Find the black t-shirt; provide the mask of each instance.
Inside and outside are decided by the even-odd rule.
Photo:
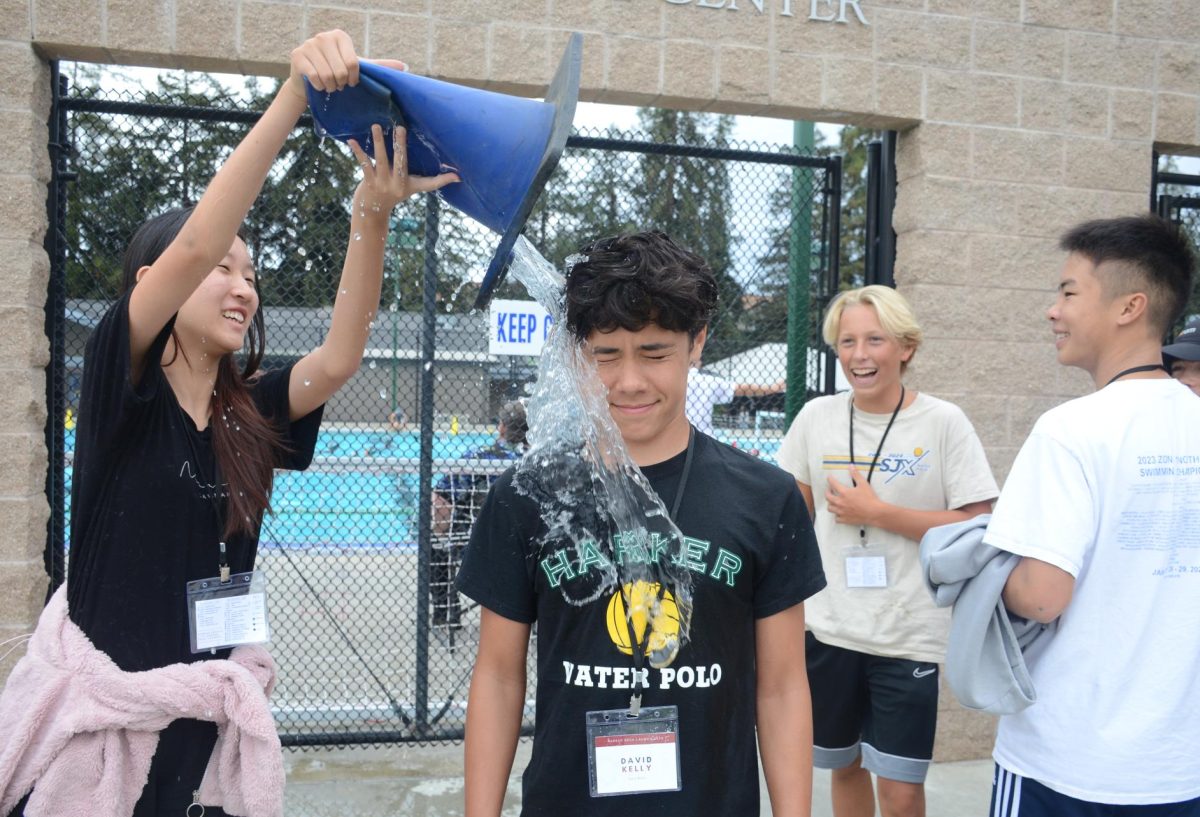
[[[194,655],[190,651],[185,582],[218,575],[218,540],[223,529],[223,487],[217,488],[211,424],[201,432],[179,404],[159,364],[173,324],[167,324],[147,353],[141,382],[131,383],[128,294],[105,313],[86,345],[76,436],[72,490],[68,601],[71,619],[126,672],[228,655],[228,650]],[[323,408],[295,422],[288,422],[288,369],[266,373],[249,385],[257,409],[278,427],[289,451],[281,454],[277,467],[302,470],[311,462]],[[238,534],[227,541],[229,563],[234,573],[253,569],[258,538]]]
[[[457,580],[460,591],[509,620],[537,624],[537,693],[533,753],[523,778],[522,815],[625,815],[629,813],[673,815],[758,815],[759,787],[755,733],[756,692],[755,622],[802,602],[826,584],[805,503],[793,480],[784,472],[697,432],[693,463],[676,521],[688,541],[687,562],[692,572],[694,605],[690,636],[667,671],[649,668],[649,689],[643,691],[642,706],[677,705],[683,791],[597,798],[589,796],[585,712],[629,706],[633,661],[609,634],[608,610],[615,586],[584,606],[570,605],[563,597],[563,582],[588,582],[572,543],[546,540],[536,503],[514,489],[512,468],[493,487],[476,524]],[[670,508],[683,469],[685,454],[641,469],[658,495]]]

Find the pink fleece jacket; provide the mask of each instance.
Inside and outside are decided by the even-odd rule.
[[[42,614],[25,656],[16,664],[0,697],[0,815],[8,814],[26,793],[33,792],[25,811],[26,817],[129,816],[146,783],[160,731],[177,718],[213,721],[218,725],[218,738],[200,789],[200,801],[241,817],[282,817],[284,776],[281,747],[267,699],[275,683],[275,665],[262,647],[238,647],[229,659],[174,665],[142,672],[123,672],[68,618],[65,585],[56,592]]]

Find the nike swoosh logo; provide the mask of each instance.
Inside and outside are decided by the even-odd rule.
[[[922,670],[918,668],[914,669],[913,674],[913,678],[921,678],[926,677],[936,672],[936,667],[934,667],[926,670]]]

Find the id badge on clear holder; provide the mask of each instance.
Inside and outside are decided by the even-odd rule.
[[[646,706],[636,716],[627,708],[586,712],[590,795],[598,797],[681,790],[681,764],[679,750],[679,719],[677,706]]]
[[[218,577],[188,582],[186,592],[189,620],[191,651],[197,653],[249,644],[257,644],[269,641],[270,633],[267,614],[266,579],[262,571],[233,574],[225,583]]]
[[[846,583],[847,588],[856,589],[882,589],[888,586],[886,551],[883,546],[867,544],[866,545],[843,548]]]

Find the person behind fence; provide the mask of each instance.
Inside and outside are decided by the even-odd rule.
[[[832,798],[835,817],[872,817],[875,813],[874,773],[882,817],[918,817],[925,813],[924,781],[932,756],[938,706],[938,664],[943,661],[949,630],[949,611],[935,608],[925,588],[918,557],[920,540],[929,528],[986,513],[998,492],[980,441],[963,411],[953,404],[907,388],[901,381],[921,342],[922,332],[908,302],[892,288],[874,285],[841,293],[831,304],[824,319],[823,337],[836,351],[851,391],[808,401],[793,422],[779,448],[779,463],[795,477],[812,514],[830,585],[810,602],[806,651],[814,711],[814,763],[832,770]]]
[[[430,588],[433,626],[460,629],[461,609],[454,584],[456,573],[472,527],[489,489],[500,474],[460,472],[442,476],[435,486],[433,494],[433,552],[431,562]],[[502,460],[519,459],[527,447],[528,424],[524,405],[519,401],[511,401],[501,407],[498,417],[497,439],[490,446],[472,450],[463,455],[463,459]]]
[[[472,534],[458,578],[459,590],[481,604],[481,635],[469,695],[466,728],[466,812],[469,817],[499,816],[516,747],[526,695],[526,653],[532,625],[537,624],[537,685],[532,756],[523,778],[522,815],[753,815],[759,813],[758,741],[773,813],[779,817],[811,814],[811,716],[803,653],[804,601],[825,584],[805,505],[792,479],[776,468],[693,430],[684,413],[688,368],[700,359],[718,296],[715,278],[705,261],[657,231],[597,240],[581,250],[584,259],[569,270],[566,285],[566,325],[606,388],[609,411],[628,451],[688,541],[687,552],[648,551],[645,558],[686,564],[694,573],[691,637],[663,666],[646,666],[655,639],[622,612],[639,591],[669,600],[661,586],[602,585],[589,603],[568,603],[561,582],[590,582],[587,549],[549,535],[534,500],[515,491],[512,468],[492,487]],[[615,781],[610,796],[598,796],[589,767],[586,719],[617,707],[633,707],[629,689],[642,689],[639,712],[662,706],[678,707],[678,764],[650,765],[632,742],[624,759],[603,755],[605,779]],[[604,542],[604,553],[619,553],[622,542]],[[673,620],[664,611],[661,627]]]
[[[1024,655],[1038,700],[1022,712],[1001,717],[993,755],[996,764],[991,814],[1001,817],[1191,817],[1200,816],[1200,706],[1200,523],[1200,400],[1163,370],[1160,341],[1182,312],[1194,281],[1196,261],[1188,239],[1180,227],[1153,215],[1091,221],[1067,230],[1060,243],[1067,254],[1059,279],[1057,298],[1047,313],[1059,363],[1086,371],[1097,390],[1043,413],[1017,454],[985,535],[985,543],[1021,557],[1004,585],[1003,600],[1009,612],[1054,626],[1054,633]]]
[[[262,647],[228,647],[262,642],[266,627],[262,576],[254,571],[256,547],[276,468],[304,469],[311,460],[325,401],[357,371],[380,294],[384,245],[390,211],[413,193],[437,189],[456,177],[412,178],[383,151],[383,132],[376,127],[374,159],[351,145],[363,175],[353,197],[346,256],[329,332],[321,345],[289,366],[262,372],[264,326],[253,259],[240,228],[278,154],[306,108],[304,78],[327,93],[358,81],[358,60],[348,35],[334,30],[311,38],[291,52],[290,74],[263,115],[225,161],[196,205],[155,216],[136,231],[124,255],[123,293],[102,318],[87,343],[76,437],[68,577],[41,618],[28,653],[13,671],[0,703],[0,813],[138,815],[218,814],[282,814],[283,773],[278,741],[263,692],[273,685],[274,667]],[[227,740],[233,728],[274,746],[266,762],[231,763],[228,743],[218,743],[218,722]],[[236,662],[240,654],[254,656],[251,675]],[[403,157],[404,131],[396,130],[397,155]],[[213,778],[241,789],[213,789]]]
[[[1200,396],[1200,316],[1192,316],[1188,321],[1172,343],[1162,348],[1163,363],[1173,377],[1186,385],[1196,394]]]
[[[389,427],[394,431],[405,431],[408,427],[408,416],[405,408],[401,405],[396,405],[388,415],[388,419]]]
[[[771,384],[738,383],[704,371],[697,365],[689,369],[688,386],[686,401],[686,414],[689,421],[696,429],[711,436],[714,434],[713,411],[716,405],[729,403],[737,397],[757,397],[780,393],[786,390],[786,378]]]

